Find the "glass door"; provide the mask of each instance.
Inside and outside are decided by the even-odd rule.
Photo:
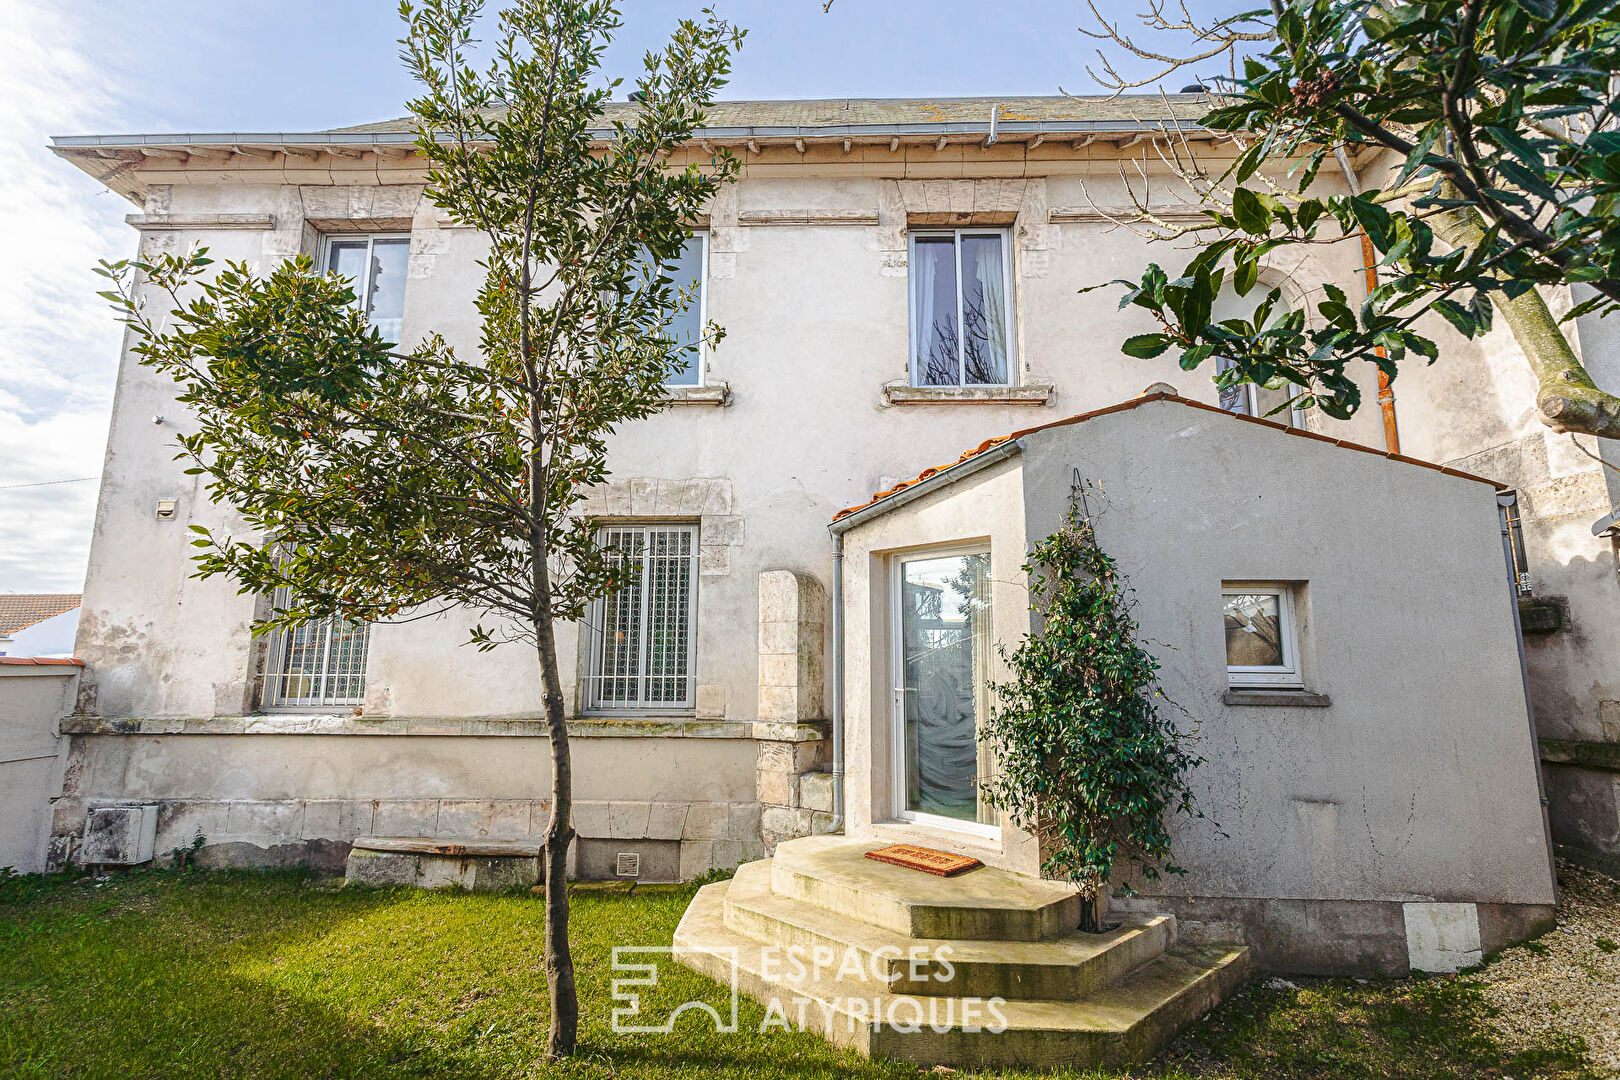
[[[894,674],[895,807],[902,820],[929,821],[991,836],[996,833],[994,812],[979,797],[975,779],[988,767],[988,756],[978,743],[977,730],[990,705],[991,612],[988,551],[970,551],[901,557],[895,561],[892,640],[895,645]]]

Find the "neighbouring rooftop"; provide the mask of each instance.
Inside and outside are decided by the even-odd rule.
[[[82,601],[82,594],[0,594],[0,637],[7,637],[36,624],[79,607]]]

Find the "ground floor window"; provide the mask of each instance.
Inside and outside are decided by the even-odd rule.
[[[628,585],[593,605],[588,620],[588,662],[584,706],[588,712],[656,711],[690,711],[694,706],[695,614],[698,547],[697,526],[660,524],[645,526],[613,526],[603,530],[601,541],[635,571]]]
[[[1229,683],[1235,687],[1298,688],[1302,686],[1293,590],[1284,586],[1233,585],[1223,588],[1225,642]]]
[[[274,632],[267,638],[261,677],[260,706],[267,709],[361,705],[364,699],[366,658],[369,634],[368,624],[331,617]],[[272,598],[272,606],[283,607],[290,603],[290,593],[278,589]]]
[[[992,620],[988,551],[966,551],[901,557],[895,563],[894,624],[896,809],[902,819],[926,821],[933,818],[960,827],[994,830],[995,813],[979,796],[977,778],[989,771],[988,752],[977,739],[978,726],[988,715],[991,688]]]

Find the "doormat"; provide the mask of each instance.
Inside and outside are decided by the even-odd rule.
[[[980,860],[970,857],[907,844],[897,844],[866,852],[865,858],[942,877],[950,877],[981,866]]]

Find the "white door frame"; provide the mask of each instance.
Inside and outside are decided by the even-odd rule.
[[[998,824],[983,823],[906,809],[906,753],[904,719],[904,687],[895,685],[903,681],[905,672],[903,630],[901,607],[905,563],[970,554],[991,554],[988,543],[979,542],[910,550],[892,555],[889,561],[890,590],[889,607],[889,680],[891,684],[889,714],[890,751],[889,758],[891,811],[893,821],[995,840],[1000,840],[1002,830]]]

